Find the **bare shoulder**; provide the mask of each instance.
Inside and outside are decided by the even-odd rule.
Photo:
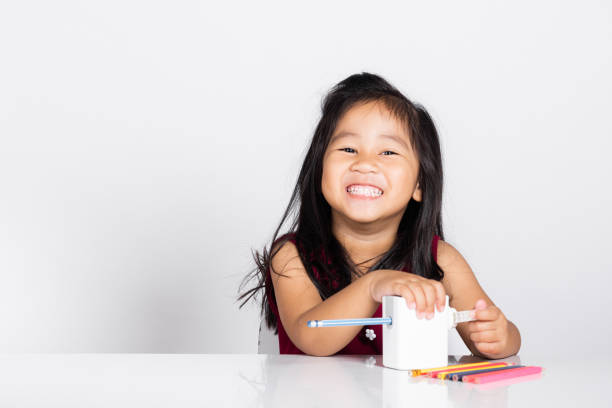
[[[271,266],[271,275],[274,281],[278,280],[281,276],[286,277],[302,277],[306,276],[306,272],[296,247],[291,241],[286,241],[286,242],[278,244],[272,247],[271,252],[274,256],[272,257],[270,262]]]
[[[451,266],[457,266],[463,262],[467,263],[463,257],[460,253],[455,247],[448,243],[440,239],[438,242],[437,253],[437,262],[440,267],[444,270],[445,267]]]
[[[449,296],[449,301],[452,307],[459,309],[466,309],[473,308],[477,299],[482,298],[489,304],[493,304],[480,285],[471,267],[459,251],[453,245],[441,240],[438,242],[437,263],[444,272],[444,276],[441,282]]]

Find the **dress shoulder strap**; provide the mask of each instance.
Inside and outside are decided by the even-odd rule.
[[[432,242],[432,254],[435,261],[437,262],[437,253],[438,243],[440,239],[441,238],[437,235],[434,235]]]

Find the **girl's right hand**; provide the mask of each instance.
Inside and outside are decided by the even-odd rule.
[[[428,320],[434,317],[434,308],[436,305],[439,312],[443,312],[446,302],[446,292],[442,284],[438,281],[421,277],[421,276],[406,272],[394,270],[377,270],[364,275],[366,276],[370,275],[369,288],[369,293],[373,300],[380,303],[383,296],[390,295],[400,296],[404,298],[407,304],[410,309],[416,309],[418,319],[426,316]]]

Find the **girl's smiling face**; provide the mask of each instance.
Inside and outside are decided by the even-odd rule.
[[[408,133],[400,121],[396,120],[382,102],[373,101],[354,105],[341,117],[331,138],[323,159],[322,184],[322,193],[331,207],[334,222],[342,220],[346,222],[369,223],[385,220],[395,220],[398,225],[411,198],[421,202],[421,191],[417,182],[419,163],[418,158],[412,148]]]

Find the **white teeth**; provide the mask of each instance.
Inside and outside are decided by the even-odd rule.
[[[373,187],[359,186],[351,186],[347,188],[347,192],[352,193],[350,194],[362,195],[370,197],[377,197],[382,195],[382,190]]]

